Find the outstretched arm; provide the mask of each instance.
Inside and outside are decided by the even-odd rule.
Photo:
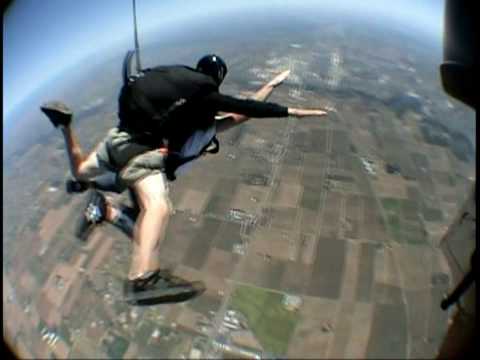
[[[243,108],[243,110],[254,111],[258,111],[258,101],[264,101],[269,97],[274,88],[282,83],[286,79],[290,72],[291,71],[287,70],[278,75],[258,91],[255,94],[250,101],[241,100],[217,94],[221,97],[213,100],[217,101],[220,100],[222,106],[233,107]],[[277,117],[290,116],[298,117],[317,116],[327,116],[327,111],[320,109],[287,108],[271,103],[265,103],[266,107],[260,111],[259,116],[250,115],[253,117],[258,117],[275,116],[270,114],[275,113]],[[232,112],[222,116],[221,118],[216,121],[216,126],[217,132],[222,132],[247,121],[251,117],[234,112]]]

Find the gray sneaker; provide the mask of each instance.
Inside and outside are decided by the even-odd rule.
[[[176,303],[190,300],[202,294],[206,289],[203,281],[195,281],[191,282],[171,274],[170,270],[158,270],[150,273],[139,279],[125,281],[124,286],[124,300],[131,305],[143,306],[170,303]]]

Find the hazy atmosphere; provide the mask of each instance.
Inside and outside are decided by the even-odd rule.
[[[12,3],[4,15],[4,52],[3,56],[4,90],[4,116],[35,90],[66,69],[74,65],[79,65],[87,58],[91,61],[101,61],[102,57],[121,46],[126,47],[133,45],[132,5],[130,0],[88,0],[79,2],[72,0],[50,0],[46,1],[18,0]],[[409,0],[399,2],[381,1],[369,1],[368,6],[354,0],[338,1],[300,1],[293,4],[289,1],[270,0],[259,2],[237,0],[229,1],[201,1],[199,6],[199,1],[171,1],[139,0],[137,7],[141,45],[147,45],[146,34],[154,32],[161,37],[182,31],[200,21],[212,21],[220,15],[231,17],[233,21],[249,22],[249,15],[265,11],[264,15],[278,13],[315,17],[325,12],[339,11],[338,22],[345,21],[345,16],[360,16],[369,18],[374,21],[400,25],[408,30],[413,28],[439,44],[441,40],[443,2],[434,0],[421,2]]]

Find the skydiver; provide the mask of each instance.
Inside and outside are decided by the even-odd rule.
[[[206,55],[199,60],[195,69],[185,66],[161,66],[145,72],[137,84],[144,86],[143,90],[132,95],[132,86],[124,85],[119,94],[119,124],[110,130],[107,135],[88,156],[84,155],[70,125],[74,113],[64,104],[56,101],[42,105],[41,109],[56,128],[60,129],[64,137],[72,175],[76,180],[88,182],[98,176],[110,172],[116,173],[118,186],[131,189],[140,208],[133,232],[133,249],[129,273],[124,285],[124,297],[127,302],[134,305],[144,305],[184,301],[203,293],[205,286],[201,281],[190,282],[175,276],[169,271],[161,268],[156,253],[163,239],[169,216],[172,208],[168,196],[167,180],[171,181],[194,160],[207,152],[216,141],[215,134],[229,129],[246,121],[251,117],[323,116],[328,114],[324,110],[291,108],[272,103],[262,102],[288,75],[289,71],[283,72],[256,93],[255,99],[240,99],[221,94],[218,90],[227,73],[227,66],[221,58],[215,55]],[[85,221],[95,225],[104,221],[117,222],[124,213],[107,201],[100,192],[92,191],[85,213]],[[218,112],[230,113],[219,119],[214,118]],[[166,98],[169,105],[165,110]]]

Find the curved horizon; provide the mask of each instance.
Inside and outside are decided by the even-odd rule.
[[[78,3],[71,3],[57,0],[46,3],[31,1],[12,3],[4,15],[4,78],[3,87],[4,117],[8,116],[18,105],[56,76],[94,54],[96,59],[108,54],[124,43],[131,42],[133,47],[133,36],[130,0],[120,2],[112,0],[97,2],[89,1]],[[140,41],[145,41],[151,34],[162,30],[167,37],[170,33],[180,32],[182,27],[190,27],[207,19],[212,20],[219,16],[230,17],[237,21],[246,21],[250,19],[249,12],[263,12],[288,14],[307,10],[307,14],[322,12],[336,14],[346,14],[362,19],[399,25],[407,31],[419,30],[434,43],[439,43],[442,35],[442,19],[443,3],[433,2],[413,5],[411,0],[405,1],[393,12],[391,3],[380,1],[369,2],[368,6],[356,4],[350,0],[340,1],[324,1],[320,3],[307,0],[294,6],[285,1],[273,0],[254,5],[246,1],[238,0],[231,2],[227,5],[219,1],[202,2],[202,6],[194,6],[192,1],[177,3],[170,1],[160,3],[149,0],[137,1],[137,12]],[[42,13],[47,15],[39,17]]]

